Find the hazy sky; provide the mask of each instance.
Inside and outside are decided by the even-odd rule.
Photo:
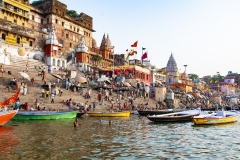
[[[141,57],[142,52],[141,48],[144,47],[148,49],[149,58],[152,64],[160,68],[165,67],[172,51],[180,72],[184,71],[183,65],[187,64],[187,73],[194,73],[200,76],[209,75],[214,75],[218,71],[222,75],[226,75],[228,71],[236,72],[240,72],[240,0],[146,0],[70,0],[59,0],[67,5],[69,10],[76,10],[78,13],[83,12],[93,17],[93,27],[96,31],[93,35],[97,42],[98,47],[100,45],[103,34],[108,33],[112,42],[115,47],[115,53],[125,53],[125,49],[131,49],[130,45],[138,39],[138,53],[137,58]]]

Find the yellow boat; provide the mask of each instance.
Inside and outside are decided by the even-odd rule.
[[[217,124],[221,124],[237,122],[238,121],[238,117],[239,115],[237,111],[218,111],[217,113],[205,115],[195,116],[192,118],[194,123],[194,124],[199,125],[204,125],[213,124],[211,125]]]
[[[86,113],[91,117],[129,117],[130,116],[130,112],[92,112],[90,113]]]

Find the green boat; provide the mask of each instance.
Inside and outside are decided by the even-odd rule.
[[[50,120],[61,119],[72,118],[76,118],[78,111],[58,111],[60,112],[54,111],[55,112],[49,111],[19,111],[14,117],[12,120]]]

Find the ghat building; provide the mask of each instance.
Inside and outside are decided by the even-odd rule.
[[[14,45],[15,47],[19,47],[23,46],[26,48],[32,47],[34,42],[34,31],[31,29],[27,28],[29,19],[30,7],[29,0],[0,0],[0,39],[6,43],[4,44],[10,45]]]
[[[102,67],[111,65],[113,62],[113,50],[111,42],[108,35],[104,35],[100,46],[97,46],[96,40],[92,37],[93,31],[93,18],[86,14],[81,12],[77,17],[72,17],[67,14],[67,5],[57,0],[46,0],[36,1],[30,5],[28,0],[0,0],[2,7],[0,17],[0,35],[3,42],[4,47],[8,47],[11,54],[17,54],[17,49],[20,47],[29,48],[29,57],[33,59],[35,55],[40,55],[49,66],[63,67],[72,64],[81,70],[89,71],[94,65],[98,65]],[[101,57],[101,60],[96,61],[96,56]]]

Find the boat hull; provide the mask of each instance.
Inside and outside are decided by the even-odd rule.
[[[192,117],[194,116],[198,116],[200,114],[198,113],[199,114],[187,115],[171,116],[155,117],[151,116],[147,116],[148,119],[154,122],[187,122],[192,121]]]
[[[16,115],[18,111],[17,110],[13,110],[13,111],[0,112],[0,126],[3,126],[4,125],[9,121]]]
[[[22,112],[18,112],[13,119],[14,120],[44,120],[59,119],[76,118],[78,111],[69,111],[57,112],[41,111],[20,111]]]
[[[193,120],[194,124],[200,125],[204,125],[213,124],[211,125],[217,124],[221,124],[230,123],[237,122],[238,120],[238,115],[234,115],[234,116],[225,117],[217,118],[210,118],[198,117],[200,118],[196,117],[193,117]]]
[[[89,113],[87,114],[91,117],[129,117],[130,116],[130,112],[117,112],[107,113],[101,112],[98,112],[94,113]]]
[[[78,117],[78,118],[83,116],[85,113],[79,112],[78,112],[76,117]]]
[[[139,115],[141,116],[154,115],[158,115],[171,113],[184,111],[184,109],[170,109],[168,110],[138,110]]]

